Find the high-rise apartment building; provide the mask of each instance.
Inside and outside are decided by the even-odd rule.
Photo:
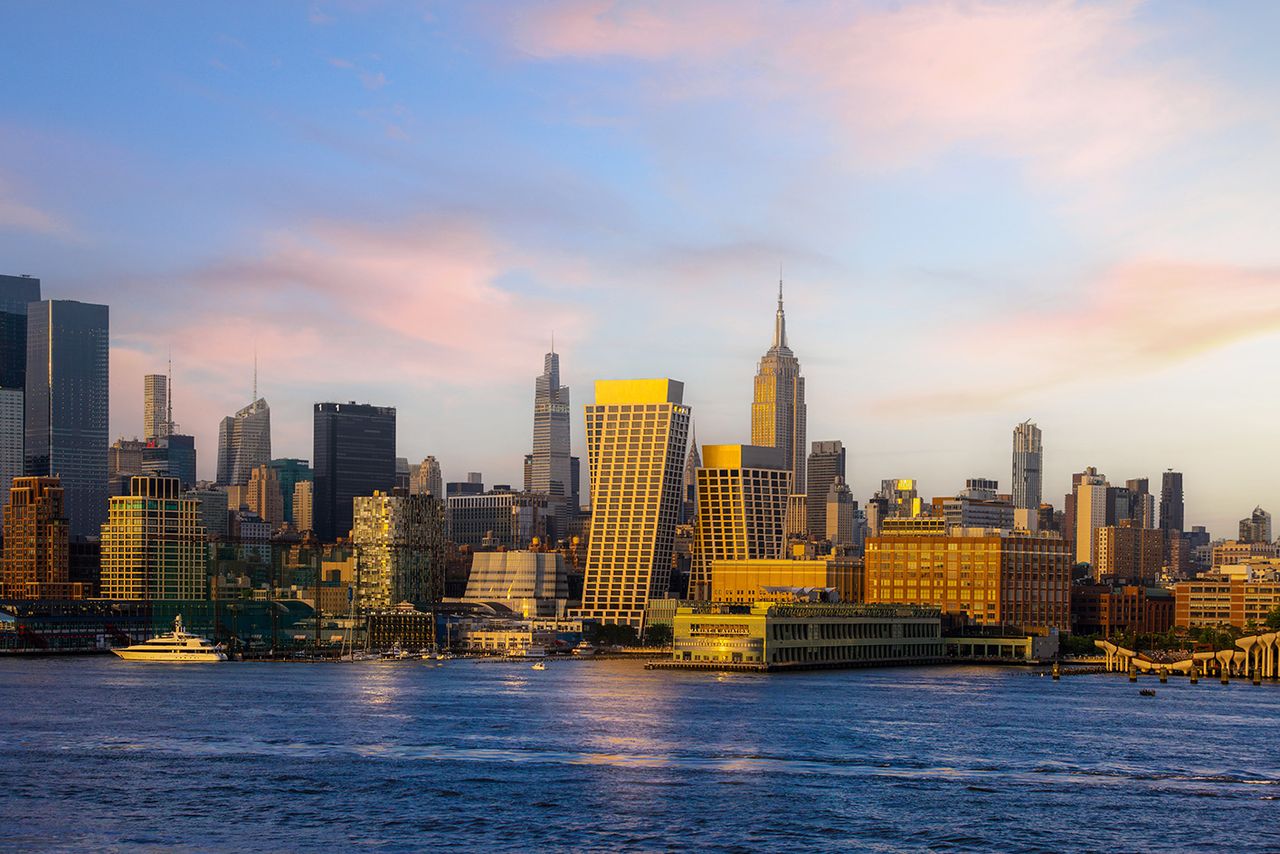
[[[25,432],[24,405],[26,386],[28,305],[40,301],[40,280],[29,276],[0,275],[0,496],[8,497],[13,479],[24,473],[24,450]]]
[[[303,481],[313,481],[314,473],[308,461],[303,459],[293,458],[279,458],[271,460],[270,467],[275,471],[279,482],[283,505],[283,520],[288,523],[295,524],[293,505],[296,484]]]
[[[665,595],[669,583],[676,524],[680,512],[682,472],[686,459],[691,410],[683,404],[683,383],[668,379],[597,381],[594,404],[585,407],[592,514],[585,570],[581,617],[643,629],[646,601]]]
[[[291,499],[292,517],[292,523],[299,531],[309,532],[314,530],[314,482],[310,480],[300,480],[295,485]]]
[[[321,540],[328,541],[347,536],[351,530],[354,498],[392,490],[395,483],[396,408],[353,403],[317,403],[314,407],[314,531]]]
[[[1108,484],[1105,476],[1098,474],[1095,467],[1087,467],[1080,477],[1074,491],[1075,527],[1075,558],[1077,563],[1094,564],[1096,543],[1095,531],[1107,525]]]
[[[1125,580],[1131,583],[1153,585],[1157,582],[1163,564],[1164,550],[1164,537],[1159,530],[1142,528],[1133,524],[1131,520],[1125,520],[1121,525],[1101,527],[1095,530],[1094,560],[1092,564],[1092,574],[1095,579],[1108,579]]]
[[[1272,543],[1272,517],[1270,513],[1264,510],[1260,506],[1256,506],[1249,517],[1241,520],[1239,524],[1239,534],[1238,541],[1245,543]]]
[[[778,559],[782,557],[785,543],[784,526],[789,497],[792,493],[791,473],[784,466],[781,449],[739,445],[705,445],[702,456],[703,464],[697,471],[697,510],[692,568],[689,584],[689,599],[709,600],[711,589],[711,566],[714,561],[736,560]]]
[[[24,449],[26,475],[60,477],[72,537],[95,536],[106,518],[109,391],[109,310],[107,306],[63,300],[46,300],[28,306]]]
[[[247,488],[247,505],[249,510],[255,513],[274,530],[285,522],[283,494],[277,470],[269,464],[259,466],[252,470]]]
[[[225,489],[204,484],[198,488],[190,489],[183,492],[183,498],[197,502],[197,519],[199,526],[203,528],[207,539],[226,539],[229,534],[229,498]]]
[[[102,597],[110,599],[141,600],[184,600],[208,598],[206,531],[199,523],[199,501],[184,496],[179,478],[140,476],[132,479],[129,496],[111,497],[107,522],[102,528]]]
[[[1159,508],[1159,527],[1168,534],[1180,534],[1185,530],[1184,519],[1183,479],[1182,473],[1170,470],[1163,473],[1161,494]]]
[[[530,462],[529,491],[555,497],[551,504],[555,522],[554,536],[561,537],[567,532],[567,522],[570,497],[574,491],[571,481],[570,456],[570,389],[560,384],[559,356],[553,351],[545,355],[543,373],[535,379],[533,434],[533,450]]]
[[[800,372],[800,363],[787,344],[784,309],[780,282],[772,345],[760,361],[754,384],[754,394],[751,412],[752,445],[777,448],[782,451],[784,464],[792,473],[793,490],[799,492],[806,487],[806,423],[805,382]]]
[[[441,467],[437,459],[433,456],[428,456],[417,466],[412,468],[410,474],[410,494],[419,495],[429,495],[443,501],[446,497]]]
[[[1042,495],[1042,456],[1041,429],[1029,420],[1016,425],[1013,434],[1012,465],[1012,495],[1014,508],[1035,509],[1040,506]]]
[[[259,466],[267,464],[271,461],[271,434],[270,409],[264,398],[257,398],[254,402],[225,418],[220,424],[217,469],[217,483],[226,486],[242,486],[248,483],[251,472]]]
[[[144,440],[149,441],[166,436],[171,432],[169,422],[170,418],[168,380],[167,376],[162,374],[149,374],[144,376]]]
[[[81,585],[69,582],[69,529],[63,506],[63,492],[58,477],[17,477],[6,497],[3,524],[3,565],[0,569],[0,597],[8,599],[53,599],[82,598]]]
[[[843,480],[847,479],[846,462],[846,451],[841,441],[814,441],[807,461],[806,512],[807,532],[809,536],[823,538],[826,530],[826,501],[832,485],[837,478]],[[794,484],[793,489],[799,492],[803,484]]]
[[[858,534],[856,523],[857,513],[857,504],[853,497],[852,492],[842,476],[835,479],[828,491],[825,503],[825,527],[824,538],[836,546],[859,545]]]
[[[352,541],[355,548],[357,573],[356,590],[357,605],[363,610],[387,609],[406,601],[420,607],[439,602],[443,595],[445,544],[443,504],[438,500],[426,495],[390,495],[376,490],[372,495],[354,497],[353,505]]]

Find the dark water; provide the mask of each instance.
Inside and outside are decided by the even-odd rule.
[[[438,668],[418,662],[393,664],[172,666],[84,659],[0,661],[0,716],[5,742],[0,759],[0,845],[7,849],[148,850],[403,850],[448,845],[460,850],[832,850],[1280,850],[1280,686],[1172,682],[1147,699],[1123,677],[1075,676],[1056,682],[1020,670],[951,668],[870,670],[762,676],[648,672],[631,662],[559,662],[538,673],[523,665],[455,661]]]

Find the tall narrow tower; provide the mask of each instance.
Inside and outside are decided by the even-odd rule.
[[[800,490],[806,482],[806,412],[804,379],[801,375],[799,362],[787,344],[782,288],[780,279],[773,342],[760,361],[754,384],[754,395],[751,413],[752,445],[779,448],[782,452],[783,465],[792,473],[793,489]]]
[[[554,502],[556,524],[553,536],[562,537],[567,531],[568,496],[572,495],[570,452],[570,389],[560,385],[559,357],[552,346],[552,351],[545,355],[543,372],[535,381],[533,440],[529,484],[530,491],[566,499]]]
[[[168,377],[160,374],[149,374],[144,376],[144,423],[143,427],[144,439],[148,442],[169,435],[168,422],[170,410],[168,399]]]
[[[1041,431],[1036,424],[1029,420],[1016,425],[1013,434],[1012,461],[1012,490],[1014,507],[1021,508],[1037,509],[1041,503],[1042,493],[1042,454]]]

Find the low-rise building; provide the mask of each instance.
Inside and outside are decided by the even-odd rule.
[[[1159,633],[1167,631],[1174,625],[1174,597],[1166,588],[1134,585],[1078,584],[1071,588],[1071,609],[1072,633],[1082,635],[1100,635],[1108,637],[1118,634],[1141,633]]]
[[[1275,558],[1280,557],[1280,547],[1273,543],[1265,542],[1250,542],[1226,541],[1213,546],[1212,551],[1212,568],[1227,564],[1240,564],[1251,558]]]
[[[1183,581],[1174,584],[1176,626],[1187,628],[1216,627],[1228,625],[1244,630],[1263,625],[1269,613],[1280,606],[1280,575],[1269,574],[1257,580],[1249,581],[1242,578],[1209,574],[1193,580]]]
[[[833,588],[838,591],[841,601],[855,603],[861,601],[861,562],[848,558],[821,558],[809,560],[772,560],[764,559],[742,560],[716,560],[711,563],[710,602],[750,605],[758,600],[770,598],[764,589],[768,587],[812,588]]]
[[[565,560],[560,554],[553,552],[510,551],[506,552],[479,552],[475,554],[463,601],[496,605],[526,618],[544,616],[564,618],[568,603],[568,586]]]

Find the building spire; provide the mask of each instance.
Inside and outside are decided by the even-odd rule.
[[[173,409],[173,397],[174,389],[172,377],[172,364],[171,347],[168,354],[166,398],[166,408],[165,435],[170,436],[174,434]]]
[[[253,357],[253,387],[252,402],[256,402],[258,399],[258,372],[256,346],[255,345]]]
[[[787,348],[785,322],[785,315],[783,305],[783,283],[780,264],[780,273],[778,295],[778,301],[775,322],[775,327],[773,345],[775,349]]]

